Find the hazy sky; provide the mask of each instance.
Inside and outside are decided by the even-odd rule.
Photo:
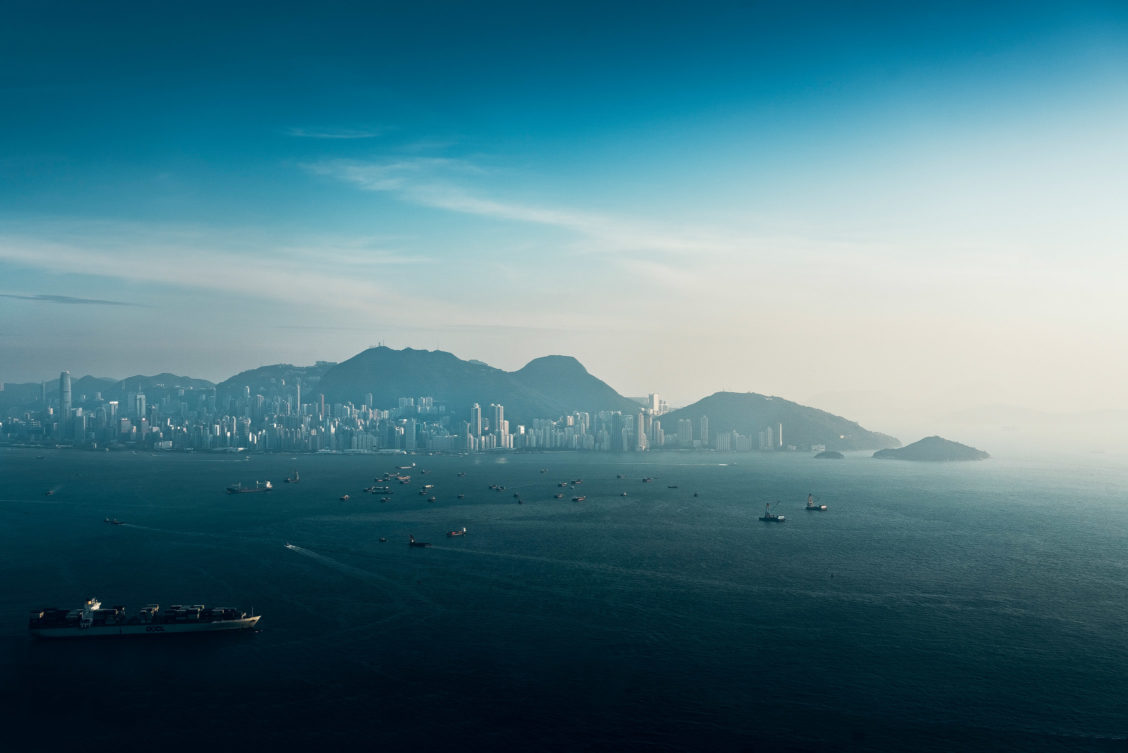
[[[242,10],[225,5],[16,2],[5,6],[0,43],[0,381],[34,381],[69,371],[116,377],[167,370],[217,380],[265,363],[343,360],[373,344],[445,350],[510,370],[544,354],[571,354],[625,395],[658,391],[680,405],[720,389],[749,390],[861,411],[977,401],[1128,409],[1128,260],[1128,4],[1109,3],[561,3],[258,4]]]

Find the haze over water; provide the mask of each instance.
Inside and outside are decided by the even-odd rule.
[[[46,733],[57,748],[94,736],[93,749],[196,748],[200,736],[235,746],[347,745],[372,749],[689,750],[1122,750],[1128,738],[1122,700],[1128,696],[1128,651],[1124,639],[1128,574],[1122,553],[1128,521],[1122,500],[1128,469],[1110,462],[918,464],[850,456],[839,462],[791,454],[652,453],[649,457],[559,454],[445,457],[164,455],[0,450],[0,659],[7,738],[26,748]],[[75,606],[91,595],[109,604],[204,603],[251,608],[263,615],[257,635],[36,643],[25,635],[26,612],[41,605]],[[389,469],[416,461],[411,485],[394,484],[388,504],[361,490]],[[279,487],[267,495],[227,495],[226,485],[264,479]],[[766,500],[789,519],[781,525],[758,522]],[[830,508],[818,514],[802,510],[808,491]],[[409,549],[407,535],[432,542],[431,549]],[[422,483],[434,484],[435,503],[416,493]],[[469,534],[451,540],[444,532],[464,526]],[[295,468],[300,484],[280,483]]]

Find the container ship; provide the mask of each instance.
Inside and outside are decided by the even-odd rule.
[[[33,636],[41,638],[67,638],[192,633],[238,630],[254,628],[260,617],[230,608],[195,605],[186,606],[174,605],[163,612],[158,604],[147,605],[133,615],[127,615],[125,606],[103,608],[99,600],[91,598],[79,609],[44,608],[32,611],[29,621],[29,631]]]
[[[273,487],[270,481],[259,481],[252,487],[244,487],[240,481],[226,488],[227,493],[232,494],[260,493],[273,491]]]

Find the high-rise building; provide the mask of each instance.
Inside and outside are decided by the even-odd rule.
[[[482,413],[480,405],[478,403],[474,403],[471,408],[469,429],[471,436],[480,437],[482,433]]]
[[[490,427],[492,432],[499,440],[499,444],[504,429],[503,425],[504,417],[504,408],[502,404],[490,404],[491,416]]]
[[[404,445],[403,450],[411,452],[416,450],[416,421],[413,419],[407,419],[404,424]]]
[[[709,420],[707,415],[703,415],[699,422],[699,439],[702,447],[709,447]]]
[[[60,404],[63,417],[65,420],[72,406],[72,391],[71,376],[69,371],[62,371],[59,380],[60,400]]]

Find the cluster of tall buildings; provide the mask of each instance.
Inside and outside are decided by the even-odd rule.
[[[515,450],[579,450],[599,452],[639,452],[654,448],[714,449],[730,451],[781,448],[783,426],[766,428],[758,437],[746,437],[731,431],[712,436],[708,417],[678,420],[675,426],[662,426],[666,403],[653,393],[637,411],[578,411],[566,415],[514,424],[506,418],[504,404],[473,404],[467,412],[452,411],[429,396],[399,398],[394,406],[375,408],[371,393],[365,396],[365,404],[329,403],[321,393],[304,403],[301,383],[283,385],[269,396],[251,393],[249,385],[240,392],[219,397],[214,386],[203,389],[157,386],[153,401],[139,388],[125,393],[122,400],[103,400],[101,394],[74,396],[69,371],[60,374],[57,399],[49,399],[45,383],[39,408],[0,420],[0,441],[57,444],[99,448],[116,446],[174,450],[231,451],[235,450],[372,452],[389,451],[481,452]]]

